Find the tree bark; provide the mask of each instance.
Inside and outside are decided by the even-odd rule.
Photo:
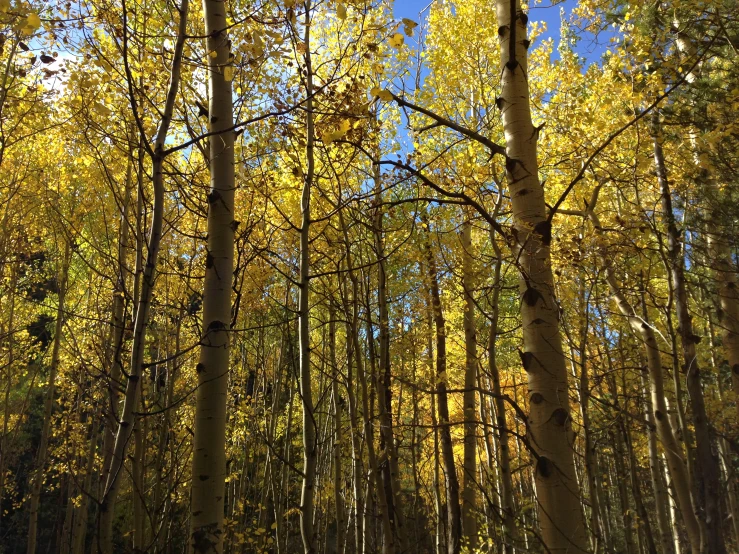
[[[437,270],[435,257],[431,245],[427,219],[422,215],[422,222],[426,229],[426,242],[425,246],[427,259],[429,284],[436,330],[436,389],[439,419],[438,423],[444,472],[446,481],[448,524],[448,530],[447,553],[452,554],[458,554],[461,549],[461,518],[459,484],[455,464],[451,434],[451,425],[448,408],[447,389],[448,376],[447,370],[446,333],[446,324],[441,304]]]
[[[471,209],[467,205],[464,209],[461,237],[463,261],[463,271],[464,307],[463,322],[465,342],[464,407],[464,435],[462,513],[463,546],[471,551],[476,550],[478,541],[477,532],[477,431],[475,402],[476,398],[477,370],[475,311],[473,292],[475,284],[472,249],[472,232]]]
[[[662,146],[662,137],[658,111],[652,115],[652,134],[654,158],[657,176],[660,188],[663,217],[667,230],[667,249],[669,268],[673,289],[683,356],[683,371],[686,375],[687,388],[691,403],[692,420],[694,428],[696,445],[694,475],[695,487],[697,494],[697,505],[701,509],[698,518],[701,531],[701,551],[713,554],[722,554],[726,552],[722,529],[720,471],[717,457],[713,453],[711,442],[711,431],[706,410],[697,356],[696,345],[699,339],[694,332],[691,318],[688,308],[688,298],[684,272],[684,256],[672,206],[672,198]]]
[[[502,91],[499,103],[506,141],[506,171],[513,214],[513,238],[519,251],[515,254],[519,264],[524,351],[521,358],[527,372],[530,398],[529,426],[532,446],[537,456],[535,476],[542,540],[552,554],[583,552],[587,550],[586,531],[581,510],[579,485],[576,478],[573,452],[566,364],[560,336],[558,307],[555,297],[550,251],[551,233],[551,220],[547,219],[543,188],[539,182],[536,138],[538,134],[532,123],[529,102],[527,59],[526,15],[522,12],[519,0],[496,0],[501,52]]]
[[[230,41],[227,34],[226,2],[219,0],[202,0],[207,42],[208,59],[210,132],[216,134],[209,139],[210,188],[208,198],[206,264],[202,310],[203,331],[199,360],[196,367],[198,382],[194,423],[189,545],[194,554],[220,554],[223,549],[223,525],[226,469],[225,450],[226,417],[230,346],[229,331],[231,320],[231,296],[235,230],[238,222],[234,220],[234,202],[235,190],[232,86],[224,71],[231,63]]]

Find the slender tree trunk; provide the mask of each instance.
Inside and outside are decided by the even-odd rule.
[[[655,429],[655,421],[651,398],[647,389],[646,375],[641,371],[640,377],[645,400],[645,415],[647,422],[647,432],[650,472],[654,494],[655,512],[659,533],[659,542],[663,554],[671,554],[675,551],[670,528],[668,499],[661,472],[657,444],[657,439]]]
[[[448,533],[447,550],[449,554],[458,554],[461,549],[461,518],[459,486],[454,457],[447,394],[447,379],[446,326],[441,304],[436,263],[429,236],[428,221],[423,217],[423,224],[426,228],[426,250],[428,269],[428,274],[436,331],[436,389],[439,419],[438,423],[444,472],[446,481],[448,524]]]
[[[506,168],[513,213],[514,239],[519,250],[516,254],[520,267],[521,311],[524,347],[522,359],[528,378],[530,397],[529,427],[532,445],[537,455],[535,475],[541,533],[544,544],[553,554],[585,552],[587,548],[586,531],[581,511],[579,486],[575,474],[566,364],[562,348],[550,255],[551,220],[547,219],[544,192],[538,178],[536,131],[532,123],[529,102],[526,16],[521,9],[519,0],[496,0],[501,54],[502,90],[500,100],[501,113],[506,141]]]
[[[652,403],[658,436],[663,444],[668,461],[668,465],[693,552],[695,554],[700,553],[700,533],[691,498],[688,476],[680,447],[674,435],[668,415],[664,392],[661,357],[653,328],[645,318],[637,316],[616,282],[613,268],[607,266],[607,280],[620,311],[627,318],[634,332],[644,343],[647,355]],[[596,229],[600,229],[600,223],[595,218],[594,223]],[[591,219],[595,216],[591,212]]]
[[[389,314],[387,298],[387,278],[383,229],[382,186],[379,164],[374,164],[373,169],[375,210],[373,231],[378,269],[379,348],[379,370],[376,379],[380,424],[381,448],[388,459],[382,465],[382,472],[388,504],[389,516],[400,547],[403,552],[408,550],[408,539],[404,523],[402,501],[401,503],[400,473],[393,429],[392,412],[392,404]]]
[[[464,435],[462,513],[463,546],[471,551],[476,550],[478,541],[477,532],[477,431],[475,406],[477,379],[477,358],[476,349],[477,345],[473,291],[475,283],[472,248],[472,232],[471,209],[465,206],[461,237],[463,252],[463,267],[464,311],[463,320],[465,343],[464,413]]]
[[[221,554],[223,547],[223,527],[226,468],[225,445],[227,395],[230,355],[231,294],[233,273],[234,238],[237,223],[234,218],[234,202],[235,190],[232,85],[225,72],[231,61],[230,41],[227,34],[228,27],[226,5],[223,0],[203,0],[203,8],[208,56],[210,132],[216,134],[209,139],[210,188],[208,198],[206,266],[202,310],[203,331],[199,361],[196,367],[198,382],[196,398],[193,446],[190,531],[189,544],[194,554]]]
[[[506,554],[513,554],[520,544],[520,535],[516,523],[516,512],[510,461],[509,434],[509,429],[506,416],[506,405],[500,382],[500,373],[497,363],[497,341],[500,309],[499,300],[502,283],[501,279],[502,259],[502,253],[492,229],[490,239],[496,256],[494,269],[492,299],[492,313],[490,319],[490,327],[488,345],[488,369],[491,381],[495,407],[495,419],[499,438],[498,459],[498,467],[500,474],[500,504],[505,542],[503,548]]]
[[[27,549],[27,554],[35,554],[37,549],[37,539],[38,517],[42,488],[46,475],[45,468],[47,460],[47,452],[49,439],[51,431],[51,420],[53,412],[57,373],[58,373],[60,348],[65,316],[65,309],[64,305],[68,284],[68,277],[71,252],[70,245],[66,242],[59,279],[60,284],[53,345],[49,370],[48,383],[44,401],[44,408],[40,440],[35,460],[29,504],[29,515]]]
[[[314,492],[318,452],[317,437],[317,423],[315,417],[311,383],[310,312],[309,300],[310,292],[310,255],[311,191],[313,184],[315,168],[313,107],[313,75],[311,61],[310,31],[311,27],[311,1],[305,1],[305,28],[303,40],[305,46],[304,61],[305,65],[304,84],[306,96],[306,158],[307,164],[301,197],[301,210],[299,280],[299,332],[300,392],[303,412],[302,425],[304,457],[303,462],[303,479],[301,493],[300,529],[305,554],[314,554],[316,550],[316,536],[314,528]]]
[[[342,474],[342,458],[341,454],[342,446],[341,400],[339,396],[339,388],[338,384],[339,376],[336,354],[336,312],[334,300],[331,298],[329,312],[329,338],[330,360],[332,375],[331,387],[333,400],[332,404],[333,412],[333,446],[334,496],[336,531],[336,554],[343,554],[345,547],[345,533],[346,519],[344,502],[342,494],[343,479]]]
[[[179,86],[180,72],[186,34],[187,18],[189,0],[182,0],[180,7],[180,19],[177,39],[173,56],[170,83],[160,125],[158,129],[152,153],[152,178],[154,193],[151,224],[147,246],[148,252],[142,276],[140,295],[137,300],[136,316],[134,326],[130,371],[127,377],[123,408],[107,473],[106,485],[99,507],[99,524],[98,549],[104,554],[111,554],[113,545],[112,529],[115,506],[128,443],[133,430],[135,409],[139,404],[140,387],[145,349],[146,328],[148,324],[162,234],[164,193],[163,161],[165,144],[174,109],[174,105]]]
[[[716,227],[709,229],[707,235],[710,258],[713,263],[714,276],[717,286],[717,292],[720,309],[718,321],[721,331],[723,348],[730,367],[732,384],[735,397],[739,399],[739,283],[737,279],[737,268],[733,260],[730,245],[724,233]],[[737,418],[739,418],[739,400],[736,401]],[[718,218],[718,213],[712,215],[711,220],[715,222]]]
[[[688,298],[684,272],[684,258],[672,206],[672,198],[662,146],[662,138],[658,112],[654,112],[652,119],[652,134],[655,166],[660,187],[663,216],[667,229],[667,239],[669,267],[675,298],[675,307],[677,315],[683,355],[683,370],[686,375],[687,388],[691,403],[692,422],[694,427],[696,444],[696,453],[694,475],[697,494],[697,504],[704,510],[698,517],[702,536],[701,550],[713,554],[722,554],[726,552],[722,529],[720,472],[717,458],[713,453],[710,427],[706,410],[701,381],[701,374],[697,359],[696,345],[699,338],[694,332],[691,318],[688,308]]]

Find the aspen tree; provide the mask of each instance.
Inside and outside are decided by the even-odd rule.
[[[70,242],[66,241],[59,276],[60,285],[52,350],[49,372],[49,383],[45,395],[43,417],[40,440],[34,464],[34,471],[31,486],[31,494],[29,502],[29,522],[28,527],[27,554],[35,554],[37,547],[38,514],[41,496],[41,491],[46,475],[45,468],[47,461],[48,446],[51,429],[51,423],[59,364],[60,349],[65,316],[65,299],[67,291],[69,268],[71,255]]]
[[[154,192],[152,214],[147,245],[147,255],[141,278],[141,290],[137,298],[130,369],[127,379],[123,406],[109,465],[106,469],[107,478],[99,510],[98,548],[102,554],[111,554],[113,547],[113,517],[129,440],[133,431],[135,415],[139,402],[142,372],[144,361],[146,330],[148,325],[162,235],[164,203],[164,179],[163,168],[165,143],[172,118],[179,85],[183,53],[186,35],[189,0],[182,0],[179,10],[180,17],[170,76],[170,82],[165,103],[153,148],[149,153],[152,160],[152,181]],[[127,30],[124,30],[124,40],[127,40]]]
[[[536,138],[538,134],[532,123],[529,102],[527,51],[527,17],[517,0],[496,0],[501,58],[501,93],[499,102],[506,141],[506,170],[513,212],[513,238],[519,250],[521,306],[524,346],[521,358],[528,377],[530,400],[529,426],[532,446],[536,453],[536,485],[542,540],[551,553],[585,552],[586,548],[586,534],[580,504],[580,493],[574,466],[566,365],[561,341],[550,254],[551,220],[547,219],[543,188],[539,182]]]
[[[696,455],[695,462],[695,479],[698,496],[697,502],[705,512],[698,518],[703,533],[701,551],[718,554],[726,552],[722,530],[721,501],[721,488],[719,482],[719,467],[711,442],[711,433],[703,393],[700,368],[698,363],[696,345],[700,338],[694,333],[691,315],[688,310],[688,297],[685,280],[684,256],[672,206],[672,197],[662,145],[663,140],[658,112],[653,112],[651,129],[656,173],[660,188],[663,220],[667,229],[667,249],[669,270],[673,289],[683,356],[683,371],[686,376],[687,387],[691,402],[692,420],[695,432]]]
[[[234,211],[235,183],[232,85],[230,76],[231,52],[225,1],[217,0],[202,0],[208,51],[209,130],[213,135],[209,140],[210,189],[208,195],[207,240],[205,280],[203,287],[203,331],[199,360],[197,366],[198,386],[196,398],[193,445],[190,535],[189,541],[193,554],[221,553],[223,549],[224,504],[226,469],[225,445],[227,392],[229,369],[231,310],[231,292],[233,275],[234,237],[237,224]]]
[[[311,56],[311,1],[307,0],[303,5],[305,11],[304,34],[303,38],[304,52],[303,56],[304,72],[301,76],[306,97],[306,142],[305,153],[307,166],[304,176],[300,202],[301,215],[299,262],[299,298],[298,303],[299,325],[299,335],[300,393],[302,404],[303,464],[303,477],[300,507],[300,529],[305,554],[314,554],[316,550],[316,539],[314,527],[314,492],[318,451],[317,436],[317,423],[315,418],[311,379],[310,316],[310,236],[311,214],[311,192],[315,175],[315,148],[313,104],[313,72]]]
[[[428,272],[428,276],[436,334],[436,391],[439,419],[438,423],[444,472],[446,483],[448,524],[447,543],[447,553],[452,554],[457,554],[461,551],[462,527],[460,504],[459,485],[456,469],[451,435],[447,388],[448,375],[447,370],[447,350],[446,343],[447,337],[446,322],[442,310],[437,266],[429,235],[428,220],[424,214],[421,219],[426,232],[425,244]]]
[[[477,431],[475,421],[476,416],[475,403],[477,379],[477,368],[475,310],[473,294],[475,277],[473,273],[472,236],[472,209],[467,205],[463,211],[464,220],[462,225],[461,240],[463,263],[464,314],[463,319],[465,342],[464,415],[464,442],[463,465],[464,482],[462,496],[462,526],[464,547],[473,550],[477,547],[477,473]]]
[[[661,356],[654,329],[645,317],[638,316],[618,285],[612,264],[607,264],[606,269],[606,281],[621,313],[626,317],[631,328],[644,344],[646,353],[653,412],[658,435],[664,448],[670,474],[688,535],[693,554],[699,554],[701,541],[698,521],[695,515],[688,476],[681,449],[675,437],[668,413],[665,396],[662,369]],[[587,215],[597,232],[602,229],[599,218],[594,211],[597,200],[599,188],[597,187],[592,199],[588,204]]]

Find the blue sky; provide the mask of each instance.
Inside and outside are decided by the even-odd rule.
[[[571,11],[577,4],[577,0],[567,0],[554,3],[550,0],[543,0],[542,2],[531,7],[528,13],[531,21],[542,21],[546,23],[547,29],[542,38],[555,38],[555,49],[552,56],[557,57],[556,45],[560,37],[560,9],[564,8],[565,16],[569,17]],[[608,40],[612,33],[607,33],[597,38],[591,35],[579,33],[582,37],[575,49],[577,53],[583,57],[589,62],[597,62],[602,54],[608,46]],[[395,0],[394,7],[394,14],[396,19],[407,18],[420,22],[419,13],[430,5],[431,0]],[[492,0],[478,0],[482,1],[494,1]]]

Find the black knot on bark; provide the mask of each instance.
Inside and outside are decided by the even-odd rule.
[[[534,232],[541,236],[542,243],[547,246],[551,245],[552,233],[552,228],[551,221],[545,220],[536,224],[534,228]]]
[[[532,404],[540,404],[544,399],[543,395],[537,392],[532,394],[530,400]]]
[[[207,199],[209,204],[212,204],[221,199],[221,195],[219,191],[215,190],[213,190],[207,195]]]
[[[523,368],[528,372],[534,357],[533,353],[529,352],[525,352],[518,350],[519,355],[522,363]]]
[[[209,324],[207,328],[207,331],[216,331],[225,329],[225,325],[222,321],[216,320],[212,320]]]
[[[205,367],[202,363],[198,363],[196,366],[196,371],[197,373],[201,373],[205,371]]]
[[[546,478],[552,475],[553,468],[553,464],[548,458],[544,456],[540,456],[537,461],[537,466],[536,468],[539,475]]]
[[[565,425],[569,417],[567,411],[563,408],[557,408],[552,414],[552,419],[556,425],[563,426]]]
[[[542,294],[537,290],[529,286],[523,294],[522,297],[523,302],[528,306],[531,307],[535,306],[538,300],[543,298]]]

